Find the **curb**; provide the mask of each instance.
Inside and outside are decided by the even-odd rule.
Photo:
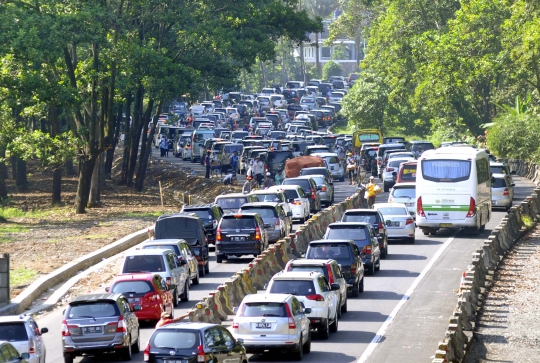
[[[40,297],[42,293],[76,275],[79,271],[84,270],[102,261],[140,243],[148,238],[148,228],[145,228],[124,237],[117,241],[91,253],[81,257],[46,275],[35,281],[20,294],[12,300],[10,304],[0,308],[0,316],[5,315],[14,315],[23,313],[32,303]]]

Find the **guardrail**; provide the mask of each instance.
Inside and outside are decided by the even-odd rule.
[[[503,258],[516,242],[532,228],[536,222],[540,211],[540,188],[536,188],[533,193],[517,206],[512,207],[505,217],[484,242],[482,248],[476,250],[473,254],[472,262],[464,273],[460,285],[457,304],[449,321],[449,325],[443,341],[439,343],[432,363],[463,362],[471,345],[477,314],[482,305],[487,288],[491,286],[494,272]],[[540,166],[533,163],[517,160],[507,160],[511,171],[530,179],[537,185],[540,180]]]
[[[328,207],[316,214],[302,225],[296,233],[276,242],[251,261],[248,266],[237,272],[216,289],[203,298],[189,313],[189,321],[194,322],[201,322],[220,323],[228,319],[228,315],[234,315],[233,308],[239,306],[245,295],[257,293],[257,290],[262,290],[276,272],[281,271],[290,260],[297,258],[306,252],[310,241],[322,238],[329,223],[339,222],[346,209],[361,208],[364,204],[364,191],[352,195],[342,202]]]

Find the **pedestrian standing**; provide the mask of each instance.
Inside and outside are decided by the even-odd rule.
[[[238,165],[239,159],[238,153],[236,150],[233,154],[233,155],[231,158],[231,163],[232,171],[233,175],[237,173],[238,169]]]
[[[263,181],[264,163],[260,160],[260,156],[257,156],[254,162],[252,167],[255,178],[255,179],[260,187]]]
[[[367,198],[368,208],[372,208],[372,207],[375,202],[376,195],[380,193],[381,192],[381,188],[375,184],[374,180],[374,176],[370,176],[370,180],[366,187]]]
[[[274,180],[272,180],[270,171],[269,173],[268,171],[266,174],[266,177],[264,178],[263,187],[266,189],[270,187],[275,185]]]
[[[161,135],[160,147],[161,157],[165,157],[167,152],[168,152],[168,142],[164,135]]]
[[[275,185],[281,185],[283,182],[284,178],[283,174],[283,170],[280,168],[276,174],[275,177]]]
[[[346,169],[348,173],[349,179],[349,185],[353,185],[354,178],[356,169],[356,161],[353,155],[349,151],[347,161],[347,165]]]
[[[206,173],[205,178],[210,178],[211,169],[211,165],[210,150],[208,150],[206,155],[204,159],[204,164],[206,168]]]

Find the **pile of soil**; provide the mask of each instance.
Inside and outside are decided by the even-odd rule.
[[[30,160],[27,165],[28,173],[28,190],[22,193],[17,190],[13,179],[6,180],[8,188],[9,200],[3,204],[2,208],[15,208],[21,211],[18,217],[7,218],[1,225],[0,251],[10,254],[10,273],[25,272],[35,277],[23,283],[11,286],[11,299],[41,275],[47,274],[79,257],[94,251],[129,234],[152,225],[160,214],[179,211],[183,205],[184,195],[191,195],[191,203],[205,203],[212,202],[216,196],[223,193],[241,191],[241,186],[224,186],[219,180],[210,180],[182,172],[178,166],[151,157],[145,181],[145,191],[138,193],[133,188],[118,184],[121,160],[119,156],[115,161],[112,178],[101,189],[101,206],[94,208],[88,208],[86,214],[76,214],[73,207],[77,186],[77,176],[64,176],[62,182],[62,205],[52,207],[51,202],[52,180],[52,171],[41,168],[38,161]],[[159,181],[163,194],[163,206],[161,202]],[[117,150],[116,155],[122,155],[121,150]]]

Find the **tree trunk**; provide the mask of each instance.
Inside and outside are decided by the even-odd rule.
[[[300,43],[300,55],[299,53],[301,68],[301,76],[304,83],[306,83],[306,73],[305,68],[304,51],[304,42]]]
[[[143,190],[144,181],[145,179],[148,162],[149,157],[152,149],[152,142],[155,132],[157,125],[157,115],[153,121],[151,129],[147,139],[147,135],[145,131],[141,145],[141,149],[137,174],[135,182],[135,190],[139,191],[139,192]],[[157,108],[156,115],[161,114],[163,101],[160,100]],[[154,103],[150,99],[149,104]],[[149,113],[148,110],[147,108],[147,113]]]
[[[72,159],[68,159],[65,163],[65,171],[67,176],[72,176],[77,175],[74,168],[73,161]]]
[[[17,173],[16,176],[16,184],[17,188],[21,191],[26,191],[28,187],[27,170],[26,165],[26,161],[22,160],[22,159],[17,157],[16,160],[17,165],[16,169]]]
[[[118,114],[115,123],[115,127],[114,136],[112,142],[112,147],[108,149],[106,155],[105,172],[104,174],[107,179],[112,179],[112,169],[114,158],[114,153],[119,141],[120,134],[120,130],[123,118],[123,104],[120,104]],[[129,119],[125,122],[129,123]]]
[[[57,205],[61,203],[61,189],[62,175],[63,169],[60,167],[53,169],[52,190],[52,205]]]
[[[242,73],[244,84],[245,93],[247,94],[251,93],[247,77],[247,73],[245,69],[242,69]]]
[[[12,179],[15,180],[17,179],[17,160],[16,156],[12,155],[10,158],[11,167],[12,173]]]
[[[130,119],[131,113],[132,93],[128,92],[126,99],[126,124],[124,132],[123,155],[122,159],[121,178],[119,184],[126,184],[129,160],[130,151],[131,145],[131,140],[133,132],[133,126]]]
[[[7,169],[4,161],[0,161],[0,201],[2,201],[8,197],[6,184],[5,180],[7,179]],[[0,150],[0,160],[4,160],[2,159],[5,158],[5,150]]]
[[[99,205],[100,199],[100,174],[101,170],[100,166],[102,157],[102,153],[97,159],[94,165],[91,179],[90,190],[89,196],[88,207],[95,207]]]
[[[317,74],[317,78],[321,78],[322,71],[321,66],[319,52],[319,33],[315,33],[315,44],[316,64]]]
[[[143,107],[143,98],[144,90],[142,85],[140,85],[137,90],[135,101],[134,112],[134,123],[131,143],[130,148],[130,152],[128,165],[128,169],[126,177],[126,183],[128,186],[132,186],[135,173],[135,169],[137,160],[137,156],[139,148],[139,144],[142,131],[147,128],[149,118],[145,118],[142,111]]]
[[[79,161],[79,171],[80,169],[78,187],[75,202],[76,213],[85,213],[86,207],[88,203],[89,198],[92,175],[94,167],[96,163],[96,158],[91,158],[84,160],[81,158]]]

